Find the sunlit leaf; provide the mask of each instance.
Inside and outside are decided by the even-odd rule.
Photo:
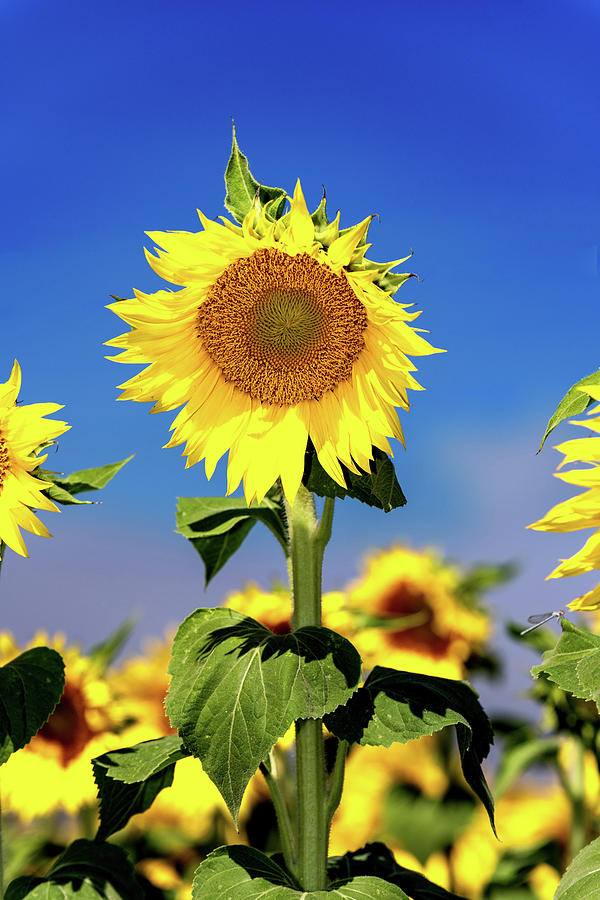
[[[455,725],[464,778],[485,806],[493,829],[493,800],[481,768],[481,762],[488,754],[493,738],[491,726],[473,688],[465,682],[407,672],[376,666],[369,675],[364,685],[342,706],[325,718],[326,725],[338,738],[364,745],[382,745],[388,747],[395,742],[404,743],[435,732],[450,725]]]
[[[172,677],[166,704],[167,713],[189,750],[202,761],[203,768],[218,788],[235,820],[247,783],[276,742],[297,718],[320,718],[351,696],[360,676],[360,658],[350,643],[338,634],[322,627],[306,627],[285,635],[276,635],[258,622],[232,609],[198,609],[182,623],[175,638],[169,671]]]
[[[592,900],[596,897],[600,897],[600,838],[597,838],[579,852],[567,869],[560,882],[554,896],[554,900]]]
[[[600,384],[600,369],[594,373],[583,378],[571,387],[560,402],[557,408],[549,420],[542,438],[538,452],[540,452],[546,440],[555,427],[566,419],[577,415],[585,411],[591,404],[595,402],[588,394],[578,389],[588,384]]]
[[[400,888],[377,877],[369,876],[347,877],[331,884],[328,890],[307,892],[301,890],[287,873],[266,855],[250,847],[233,845],[216,849],[202,862],[196,871],[193,885],[192,900],[215,900],[219,898],[233,898],[243,900],[292,900],[370,900],[410,900]]]
[[[257,193],[259,201],[263,205],[275,200],[277,205],[270,204],[271,215],[277,219],[281,214],[286,197],[286,192],[282,189],[259,184],[251,174],[247,157],[241,152],[237,143],[235,125],[233,129],[232,148],[225,174],[226,193],[225,206],[240,225],[250,209]],[[275,214],[279,208],[279,214]]]
[[[178,498],[176,516],[177,531],[189,540],[201,557],[205,566],[205,585],[209,582],[241,545],[258,520],[267,526],[287,554],[287,535],[280,489],[275,485],[260,503],[248,507],[243,498],[202,497],[190,498]]]
[[[108,482],[134,457],[132,455],[123,460],[102,466],[77,471],[65,476],[48,470],[36,469],[34,474],[43,480],[51,482],[51,486],[43,490],[54,501],[63,505],[90,503],[94,501],[83,501],[75,499],[75,495],[85,492],[98,490],[104,488]]]
[[[92,760],[92,765],[100,802],[100,825],[98,831],[98,839],[103,840],[124,827],[133,815],[146,811],[162,789],[172,785],[175,763],[189,754],[183,749],[181,739],[175,734],[112,751]]]
[[[542,662],[531,670],[534,677],[544,674],[562,689],[581,699],[598,702],[600,698],[600,636],[576,627],[569,621],[563,619],[561,623],[563,632],[556,646],[543,654]]]

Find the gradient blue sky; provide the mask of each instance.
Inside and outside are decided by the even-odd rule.
[[[374,259],[393,259],[415,249],[412,267],[424,280],[407,283],[397,297],[424,310],[420,323],[448,353],[417,361],[426,392],[413,395],[415,405],[403,421],[408,450],[397,449],[397,472],[410,504],[387,516],[347,500],[337,506],[334,539],[328,552],[325,585],[332,588],[355,576],[363,552],[399,540],[438,546],[457,561],[517,559],[521,577],[492,596],[499,630],[502,620],[560,606],[588,585],[542,580],[551,567],[581,543],[581,537],[529,533],[523,528],[569,491],[550,476],[559,457],[549,448],[535,457],[540,432],[560,396],[575,380],[599,366],[599,128],[598,124],[600,5],[590,0],[532,2],[306,3],[225,4],[4,0],[0,4],[4,75],[3,298],[0,338],[0,380],[6,380],[15,356],[24,368],[22,402],[58,401],[72,426],[48,467],[66,471],[137,455],[104,493],[102,504],[44,517],[55,539],[28,538],[31,560],[22,560],[8,550],[2,573],[3,623],[25,640],[38,625],[91,645],[135,609],[142,614],[137,640],[177,622],[198,605],[209,605],[251,578],[265,585],[286,571],[270,536],[255,528],[246,545],[204,594],[201,560],[173,530],[175,497],[224,492],[223,465],[209,486],[200,466],[185,471],[178,450],[164,450],[171,415],[149,416],[147,405],[115,402],[117,384],[136,370],[105,361],[101,343],[124,329],[105,307],[111,293],[130,297],[133,287],[152,292],[160,286],[141,252],[146,230],[198,230],[197,205],[210,217],[223,213],[223,173],[230,148],[231,114],[257,179],[291,190],[300,175],[309,204],[317,205],[324,182],[332,211],[341,206],[343,225],[379,212],[371,230]],[[526,686],[527,655],[516,649],[510,690]]]

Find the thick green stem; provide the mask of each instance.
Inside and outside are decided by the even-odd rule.
[[[296,768],[297,802],[298,854],[297,878],[305,891],[325,890],[327,886],[328,817],[323,729],[321,720],[307,719],[296,721]],[[292,507],[286,505],[289,530],[293,605],[293,629],[321,625],[321,571],[324,549],[330,537],[333,512],[333,500],[326,500],[321,523],[317,523],[314,499],[311,493],[301,485]]]

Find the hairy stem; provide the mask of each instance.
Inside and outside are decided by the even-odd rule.
[[[296,721],[296,772],[298,851],[297,877],[304,891],[326,890],[327,885],[328,819],[325,758],[322,720],[304,719]],[[289,529],[293,607],[292,621],[294,629],[321,625],[321,574],[323,553],[331,534],[333,511],[333,500],[326,500],[320,525],[317,520],[313,494],[301,485],[293,505],[286,504]]]

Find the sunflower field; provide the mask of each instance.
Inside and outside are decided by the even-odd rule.
[[[130,619],[86,650],[68,634],[37,632],[22,646],[8,629],[0,633],[1,892],[7,899],[166,900],[373,898],[407,900],[576,900],[600,896],[600,637],[594,632],[600,608],[600,584],[578,595],[564,608],[510,624],[508,636],[536,653],[526,712],[488,717],[471,679],[484,686],[511,664],[492,647],[493,623],[488,593],[513,579],[516,568],[505,561],[462,566],[434,547],[397,543],[373,547],[367,537],[363,561],[332,590],[323,590],[322,571],[329,542],[335,540],[335,503],[365,504],[384,515],[405,506],[389,439],[404,443],[401,416],[410,409],[409,391],[420,391],[412,358],[442,352],[428,342],[401,290],[415,273],[394,271],[411,257],[379,263],[367,256],[372,215],[342,228],[339,210],[331,219],[325,195],[311,212],[298,180],[292,192],[257,182],[234,132],[225,174],[227,216],[200,215],[199,231],[152,231],[148,263],[171,287],[114,300],[108,307],[129,329],[108,341],[110,360],[143,368],[120,385],[120,399],[152,404],[151,413],[176,411],[167,447],[182,446],[186,469],[203,461],[207,480],[226,456],[226,495],[178,498],[175,525],[208,584],[236,554],[255,525],[264,526],[290,577],[266,587],[248,581],[212,606],[196,608],[173,630],[133,654],[127,647],[136,625]],[[7,380],[0,385],[0,564],[11,554],[27,557],[30,536],[52,536],[36,514],[91,502],[86,495],[103,489],[132,458],[63,475],[50,468],[49,451],[71,426],[53,417],[62,407],[54,403],[22,403],[20,364],[15,360]],[[541,440],[568,419],[582,432],[556,447],[564,456],[555,475],[576,490],[528,527],[561,533],[594,528],[584,545],[549,573],[550,579],[593,573],[600,563],[600,371],[582,378],[560,401]]]

